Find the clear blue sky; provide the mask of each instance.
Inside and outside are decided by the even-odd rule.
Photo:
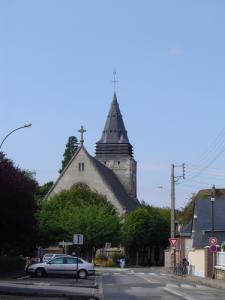
[[[134,147],[134,154],[138,164],[138,198],[156,206],[169,206],[169,191],[156,188],[161,185],[166,189],[170,188],[170,164],[187,163],[187,180],[176,186],[177,197],[176,202],[177,207],[184,206],[192,192],[213,186],[225,187],[225,12],[225,0],[219,0],[176,0],[144,0],[140,1],[122,0],[69,0],[65,1],[49,0],[26,1],[1,0],[0,5],[0,137],[1,141],[9,131],[28,122],[33,124],[32,128],[18,131],[9,137],[5,142],[2,149],[20,168],[36,171],[37,180],[40,184],[57,178],[66,142],[70,135],[78,135],[77,131],[82,123],[87,130],[84,143],[90,154],[94,155],[96,141],[100,138],[113,95],[112,73],[116,69],[118,76],[117,96],[131,143]],[[177,176],[182,170],[176,169]]]

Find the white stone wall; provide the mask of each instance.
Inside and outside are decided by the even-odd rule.
[[[116,175],[125,189],[129,196],[133,197],[131,198],[136,198],[137,196],[137,190],[136,186],[137,186],[136,178],[137,174],[136,167],[137,164],[135,160],[131,158],[120,158],[122,159],[110,160],[98,160],[100,161],[108,167],[113,170],[113,171]]]
[[[205,249],[196,249],[189,251],[188,255],[189,267],[189,274],[192,275],[203,277],[205,277],[206,271],[206,264],[205,253]]]
[[[84,148],[80,148],[78,152],[75,157],[69,165],[57,180],[55,185],[48,196],[48,198],[61,191],[69,189],[74,185],[78,183],[83,183],[89,186],[90,190],[96,191],[106,196],[108,201],[116,208],[119,214],[123,214],[125,212],[123,208],[117,200],[113,192],[104,180],[100,175],[98,171],[95,167]],[[79,163],[84,163],[84,170],[79,170]]]

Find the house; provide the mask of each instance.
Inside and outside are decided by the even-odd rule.
[[[195,275],[203,277],[213,277],[214,271],[214,266],[216,266],[216,257],[210,250],[210,237],[215,237],[218,245],[225,241],[225,189],[215,189],[215,199],[212,195],[212,189],[199,190],[194,200],[194,208],[192,218],[188,224],[180,230],[179,252],[181,257],[186,256],[189,262],[189,273]]]

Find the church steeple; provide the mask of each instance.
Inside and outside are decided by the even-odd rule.
[[[133,157],[132,145],[129,142],[129,141],[121,113],[119,107],[115,91],[112,102],[107,118],[101,139],[97,142],[96,147],[96,156],[107,155],[127,155]]]

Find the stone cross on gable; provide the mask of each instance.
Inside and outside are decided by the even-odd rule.
[[[81,133],[81,137],[80,141],[81,145],[84,143],[84,139],[83,138],[84,132],[88,131],[84,129],[83,125],[81,125],[81,129],[80,129],[77,131]]]

